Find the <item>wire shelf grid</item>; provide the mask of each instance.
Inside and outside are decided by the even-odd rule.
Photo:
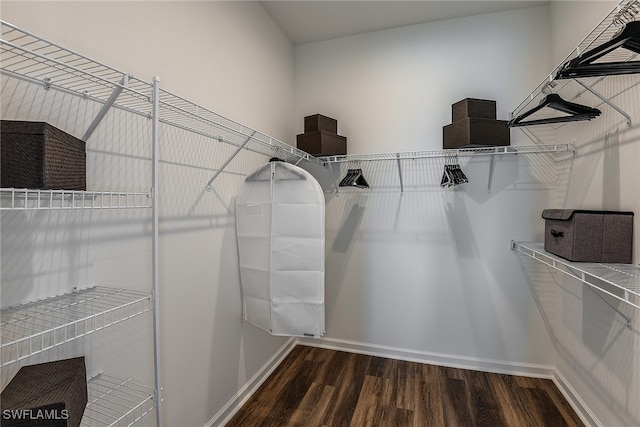
[[[531,242],[513,242],[511,247],[518,252],[525,255],[580,281],[640,310],[640,267],[632,264],[617,264],[595,263],[571,262],[545,251],[543,243]],[[602,283],[609,285],[604,287]]]
[[[554,80],[556,75],[563,65],[587,51],[601,45],[615,37],[619,31],[627,22],[636,19],[640,16],[640,0],[622,0],[567,56],[564,60],[560,62],[513,111],[511,117],[516,117],[539,104],[548,92],[565,93],[564,99],[573,102],[587,91],[584,86],[578,85],[571,79]],[[638,54],[622,49],[616,49],[594,62],[626,62],[638,60]],[[595,87],[606,77],[588,78],[580,78],[591,88]],[[543,116],[533,116],[530,118],[546,118]]]
[[[302,159],[316,163],[317,161],[315,157],[299,149],[212,111],[165,90],[160,89],[159,101],[160,115],[160,122],[181,128],[238,147],[243,146],[247,150],[267,156],[275,156],[290,162],[296,162]]]
[[[104,287],[91,287],[41,300],[1,309],[1,341],[0,366],[5,366],[58,346],[134,317],[151,310],[150,293]]]
[[[86,209],[129,209],[152,208],[151,192],[127,192],[93,191],[55,190],[0,188],[0,210],[63,210]]]
[[[568,152],[574,150],[567,144],[555,144],[541,145],[520,145],[488,147],[479,147],[452,149],[420,151],[393,153],[356,154],[348,155],[317,157],[318,163],[338,163],[368,161],[413,160],[417,159],[451,157],[455,156],[464,157],[488,155],[521,154]]]
[[[105,104],[116,89],[123,89],[114,106],[150,117],[152,107],[150,102],[152,95],[152,85],[126,73],[101,63],[30,33],[4,21],[0,21],[1,36],[0,43],[0,61],[2,65],[1,74],[42,85],[47,89],[55,89],[70,93]]]
[[[93,378],[89,379],[87,387],[88,397],[88,402],[80,425],[87,427],[114,426],[128,426],[132,425],[151,412],[155,408],[154,389],[134,382],[132,379],[120,379],[103,374],[100,374]]]

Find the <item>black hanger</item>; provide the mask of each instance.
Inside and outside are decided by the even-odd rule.
[[[595,61],[616,49],[622,47],[640,55],[640,21],[634,21],[626,24],[624,28],[620,31],[610,40],[595,48],[590,50],[567,62],[562,66],[556,75],[556,79],[588,77],[627,74],[640,73],[640,61],[625,61],[602,63],[593,63]]]
[[[468,179],[458,164],[445,164],[443,176],[440,185],[445,188],[462,184],[467,183]]]
[[[554,123],[577,121],[586,120],[590,120],[600,115],[601,111],[597,109],[579,104],[570,102],[563,99],[557,94],[552,93],[547,95],[538,105],[515,118],[509,122],[509,127],[514,127]],[[559,116],[527,121],[523,122],[522,120],[534,113],[545,107],[547,107],[569,114],[568,116]]]
[[[349,169],[346,175],[339,184],[340,187],[350,187],[365,188],[369,188],[369,185],[362,173],[362,169]]]

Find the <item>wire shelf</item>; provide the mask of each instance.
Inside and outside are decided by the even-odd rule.
[[[578,84],[572,79],[555,80],[557,73],[565,63],[579,56],[583,53],[605,43],[613,38],[624,25],[640,16],[640,0],[622,0],[569,54],[566,58],[557,65],[542,81],[512,112],[512,117],[517,117],[524,112],[538,105],[546,95],[546,93],[551,91],[562,94],[565,100],[574,102],[588,91],[584,85]],[[598,62],[626,62],[638,60],[638,54],[622,49],[617,49],[602,57]],[[597,86],[605,77],[581,78],[590,89]],[[531,119],[546,118],[545,116],[531,116]]]
[[[365,161],[372,161],[409,160],[429,158],[439,158],[452,156],[466,157],[488,155],[521,154],[568,152],[574,150],[567,144],[554,144],[544,145],[522,145],[487,147],[478,147],[454,149],[389,153],[360,154],[318,157],[317,160],[320,163],[339,163]]]
[[[295,163],[302,159],[316,163],[317,161],[315,157],[299,149],[212,111],[165,90],[160,89],[159,102],[159,112],[160,122],[174,126],[192,132],[238,147],[270,157],[278,157],[286,161]]]
[[[85,209],[127,209],[152,208],[151,192],[127,192],[93,191],[53,190],[44,190],[5,188],[0,188],[0,210],[62,210]]]
[[[571,262],[549,253],[545,251],[543,243],[528,243],[512,242],[512,248],[518,252],[534,259],[575,279],[634,307],[640,310],[640,267],[630,264],[616,264],[594,263]]]
[[[155,409],[154,389],[134,382],[130,379],[123,380],[103,374],[101,374],[93,378],[89,379],[87,387],[88,397],[88,402],[80,425],[87,427],[112,426],[131,426]]]
[[[1,36],[0,43],[1,74],[41,85],[48,89],[55,89],[73,94],[105,104],[117,89],[123,89],[114,106],[146,116],[151,116],[152,106],[150,102],[152,94],[152,85],[126,73],[101,63],[30,33],[4,21],[0,21]]]
[[[1,341],[0,366],[5,366],[121,322],[151,310],[150,293],[104,287],[91,287],[41,300],[6,308],[1,310]]]

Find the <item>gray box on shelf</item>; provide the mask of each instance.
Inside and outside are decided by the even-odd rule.
[[[75,427],[79,426],[88,400],[86,370],[84,357],[68,359],[26,366],[22,367],[1,393],[1,397],[3,414],[1,426],[17,426],[25,427],[36,426],[41,427],[48,426]]]
[[[479,146],[510,146],[510,132],[507,121],[496,120],[496,101],[471,98],[467,98],[452,104],[452,123],[443,127],[443,149],[452,149]]]
[[[443,149],[453,149],[472,146],[506,146],[510,145],[510,132],[507,121],[503,121],[491,119],[475,118],[466,118],[443,127]]]
[[[488,100],[471,98],[467,98],[452,104],[452,122],[456,122],[456,121],[471,117],[475,118],[496,119],[496,101],[492,100]]]
[[[633,217],[633,212],[557,209],[547,209],[543,211],[542,216],[545,220],[545,229],[544,250],[571,261],[579,262],[632,263]]]
[[[322,156],[343,155],[347,155],[347,138],[337,134],[337,120],[331,118],[320,114],[316,114],[304,117],[304,133],[297,135],[297,148],[306,152],[314,156]]]
[[[34,122],[1,120],[0,125],[0,186],[7,188],[50,189],[81,190],[86,190],[86,163],[85,142],[45,122]]]
[[[346,155],[347,138],[330,132],[319,130],[320,131],[308,132],[297,136],[297,148],[298,148],[314,156]]]
[[[325,131],[337,134],[337,120],[320,114],[315,114],[310,116],[304,117],[304,132]]]

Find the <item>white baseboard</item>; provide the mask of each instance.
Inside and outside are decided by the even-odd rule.
[[[522,363],[444,354],[427,352],[409,349],[378,345],[331,338],[312,339],[308,338],[297,338],[297,344],[376,356],[456,368],[529,377],[554,379],[555,370],[553,366]]]
[[[282,362],[287,355],[292,351],[296,344],[296,339],[293,337],[288,340],[236,394],[225,406],[218,411],[214,416],[204,427],[224,426],[257,390],[264,382]]]
[[[603,427],[603,425],[589,408],[576,391],[558,370],[554,370],[553,381],[573,409],[587,427]]]

